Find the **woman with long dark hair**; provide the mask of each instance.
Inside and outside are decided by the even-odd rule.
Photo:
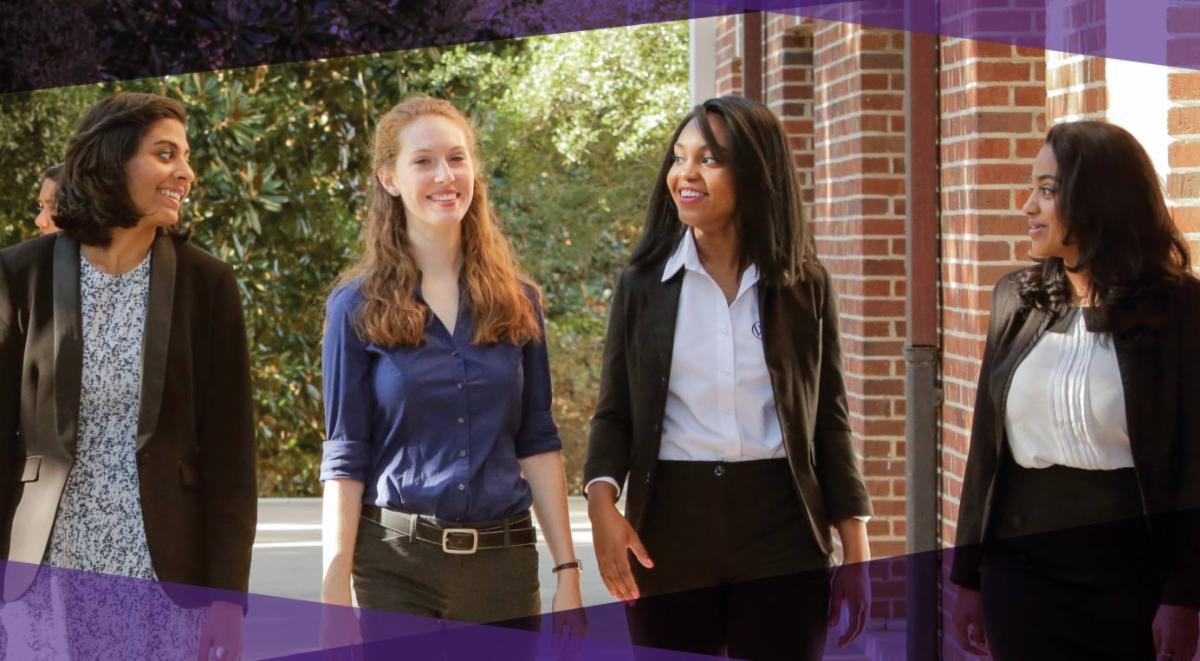
[[[1109,123],[1086,121],[1055,125],[1032,166],[1032,190],[1022,209],[1029,221],[1030,253],[1036,263],[1003,277],[992,294],[992,312],[978,387],[969,455],[962,493],[952,580],[960,586],[951,631],[964,649],[1002,659],[1190,659],[1195,651],[1200,593],[1200,379],[1200,284],[1190,271],[1189,249],[1171,218],[1150,158],[1130,133]]]
[[[553,610],[580,610],[579,571],[570,534],[560,440],[551,413],[551,383],[538,289],[521,273],[490,207],[474,134],[466,118],[448,101],[419,96],[407,99],[381,116],[376,132],[367,214],[362,230],[362,254],[329,298],[323,360],[328,440],[324,441],[321,477],[325,485],[323,601],[336,605],[350,605],[351,576],[367,642],[389,633],[374,614],[383,611],[470,622],[502,622],[533,628],[540,608],[536,538],[529,507],[537,514],[554,562],[557,581]],[[359,640],[350,623],[326,618],[325,646]],[[571,622],[578,636],[584,623],[580,617]]]
[[[8,632],[11,658],[74,658],[237,659],[241,652],[241,621],[256,520],[255,452],[248,354],[240,298],[232,268],[188,242],[187,233],[178,231],[183,202],[196,179],[189,160],[185,110],[177,101],[153,94],[121,93],[98,102],[88,111],[68,145],[52,218],[61,231],[0,251],[0,545],[6,561],[1,616]],[[174,584],[222,589],[220,597]]]
[[[817,260],[803,214],[801,189],[782,124],[764,105],[738,96],[706,100],[681,122],[670,139],[651,197],[642,238],[616,286],[605,347],[599,401],[593,418],[585,476],[597,558],[605,584],[613,595],[632,604],[627,613],[634,644],[748,658],[820,659],[828,625],[835,624],[844,602],[852,619],[840,642],[845,645],[864,628],[869,603],[868,546],[864,518],[870,514],[869,499],[854,458],[841,366],[835,298],[829,274]],[[830,584],[831,524],[839,530],[846,561]],[[627,507],[623,518],[614,505],[627,479]]]

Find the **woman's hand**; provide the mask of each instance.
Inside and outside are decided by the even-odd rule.
[[[870,580],[867,562],[844,564],[836,568],[831,588],[830,609],[828,620],[829,629],[835,628],[839,623],[843,602],[848,607],[849,621],[847,629],[837,641],[837,648],[843,648],[859,636],[865,627],[871,601],[871,593]]]
[[[557,575],[558,582],[553,599],[552,609],[555,614],[553,634],[562,634],[564,625],[570,628],[569,635],[576,636],[582,636],[587,630],[587,621],[582,612],[582,604],[580,584],[580,571],[573,569],[561,570]],[[579,618],[572,617],[572,613],[579,613]],[[560,620],[559,614],[564,615]]]
[[[557,573],[558,581],[552,604],[552,633],[559,637],[556,642],[553,658],[559,661],[571,661],[578,656],[588,629],[588,620],[582,606],[580,587],[580,570],[566,569]]]
[[[959,587],[957,596],[950,623],[952,635],[959,647],[964,651],[974,655],[986,657],[990,656],[983,620],[981,603],[979,591],[963,587]]]
[[[363,640],[357,619],[353,610],[350,592],[350,579],[349,572],[341,572],[336,570],[326,572],[323,579],[321,593],[321,600],[325,604],[322,608],[319,636],[319,649],[328,650],[363,644]]]
[[[324,484],[322,523],[323,568],[320,599],[327,606],[323,607],[319,636],[319,647],[325,650],[363,644],[362,635],[352,607],[351,586],[351,571],[359,519],[361,515],[364,484],[358,480],[330,479]]]
[[[868,618],[871,600],[869,565],[871,555],[865,521],[859,517],[848,517],[835,523],[843,549],[843,564],[837,568],[831,586],[828,626],[833,629],[839,623],[843,602],[848,607],[850,621],[846,631],[837,641],[838,648],[846,646],[861,634]]]
[[[616,510],[615,503],[617,495],[616,488],[606,482],[596,482],[591,485],[588,502],[595,552],[600,573],[606,587],[613,596],[627,603],[633,603],[640,595],[630,567],[628,552],[632,551],[643,567],[653,568],[653,562],[637,534],[625,518]]]
[[[1158,661],[1191,661],[1196,652],[1198,635],[1200,628],[1197,609],[1187,607],[1162,604],[1158,609],[1152,625],[1153,637]]]
[[[208,661],[213,658],[222,661],[240,661],[243,649],[243,610],[241,605],[224,601],[216,601],[208,608],[201,630],[197,661]]]

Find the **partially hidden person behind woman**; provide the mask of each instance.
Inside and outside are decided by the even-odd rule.
[[[533,505],[556,567],[555,611],[581,608],[579,569],[571,541],[560,439],[551,414],[551,383],[538,289],[522,275],[491,210],[473,130],[464,116],[448,101],[420,96],[406,99],[380,117],[374,141],[373,169],[361,239],[362,258],[343,276],[328,301],[323,357],[327,433],[320,474],[324,485],[324,574],[321,597],[327,604],[350,605],[351,578],[360,608],[479,623],[505,621],[522,628],[536,627],[540,607],[536,537],[529,510]],[[387,634],[385,620],[363,612],[362,631],[368,642]],[[358,632],[325,628],[326,646],[353,641]],[[578,635],[582,621],[571,622]]]
[[[1003,277],[994,289],[961,500],[952,581],[961,586],[952,617],[952,633],[965,650],[1004,659],[1191,659],[1196,647],[1200,576],[1200,284],[1191,273],[1188,247],[1171,219],[1151,159],[1130,133],[1109,123],[1086,121],[1052,127],[1032,166],[1032,190],[1022,209],[1029,221],[1030,254],[1037,263]]]
[[[40,237],[60,231],[53,219],[55,208],[54,200],[56,195],[63,167],[62,163],[51,166],[44,171],[42,183],[38,193],[37,206],[38,213],[34,221]]]
[[[28,241],[0,252],[0,530],[0,546],[6,561],[2,614],[14,658],[154,658],[158,659],[239,658],[242,620],[256,520],[255,451],[248,352],[238,287],[231,267],[191,244],[178,227],[183,202],[194,182],[182,105],[154,94],[120,93],[92,105],[68,144],[52,220],[63,231]],[[87,572],[36,571],[38,564]],[[174,583],[228,590],[216,595]],[[171,583],[115,580],[106,574]]]
[[[670,140],[648,209],[643,236],[615,289],[604,352],[599,401],[593,418],[585,476],[597,558],[605,584],[613,595],[634,605],[626,611],[634,644],[748,658],[820,659],[828,625],[834,625],[845,601],[852,619],[839,643],[846,644],[863,629],[869,600],[868,545],[864,520],[872,509],[854,457],[841,367],[835,298],[829,274],[816,258],[802,210],[801,187],[780,122],[759,102],[729,96],[704,101],[679,124]],[[847,560],[830,585],[831,523],[838,528]],[[624,519],[614,505],[627,478],[627,504]]]

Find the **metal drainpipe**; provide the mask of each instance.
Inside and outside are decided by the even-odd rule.
[[[905,52],[906,70],[906,233],[907,241],[906,268],[907,284],[905,369],[906,384],[905,435],[907,492],[906,503],[906,650],[908,659],[937,659],[941,657],[939,630],[940,581],[939,542],[939,409],[943,398],[938,379],[940,355],[938,321],[939,190],[938,184],[938,45],[936,36],[907,32]]]

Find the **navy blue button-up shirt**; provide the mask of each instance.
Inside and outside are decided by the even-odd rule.
[[[461,301],[453,336],[432,313],[421,346],[383,347],[360,339],[352,322],[362,302],[357,281],[335,289],[327,303],[326,334],[323,345],[324,395],[328,439],[323,444],[321,480],[345,478],[364,482],[364,503],[463,523],[506,518],[529,508],[532,498],[529,485],[521,475],[518,459],[562,448],[550,411],[551,389],[547,350],[543,341],[473,345],[474,323],[469,303]]]

